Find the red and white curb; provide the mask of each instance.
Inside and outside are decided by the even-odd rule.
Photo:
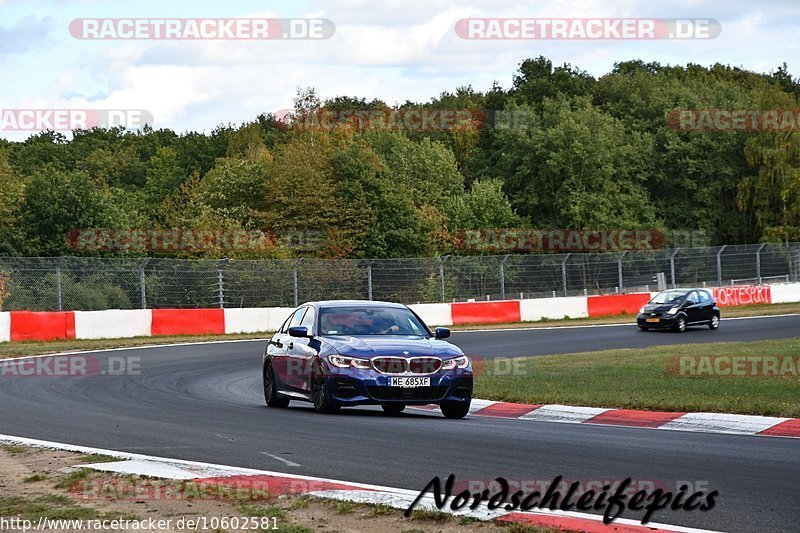
[[[403,510],[407,509],[420,493],[413,490],[336,480],[208,463],[166,458],[6,435],[0,435],[0,443],[68,451],[89,454],[100,454],[121,459],[121,461],[80,465],[81,467],[119,474],[145,476],[173,480],[191,480],[197,483],[234,487],[241,489],[251,487],[267,487],[272,495],[303,495],[368,504],[380,504]],[[545,510],[530,512],[480,509],[451,511],[446,507],[441,511],[482,520],[497,520],[502,522],[554,527],[569,531],[608,533],[680,532],[693,533],[715,533],[711,531],[650,522],[646,526],[634,520],[620,518],[607,525],[602,523],[602,516],[583,513]],[[436,510],[432,496],[426,496],[417,503],[417,509]]]
[[[475,416],[514,419],[533,421],[588,424],[645,428],[710,433],[769,436],[800,438],[800,419],[793,418],[714,413],[661,412],[558,405],[544,405],[522,404],[473,399],[469,414]],[[428,411],[440,411],[436,405],[416,407]]]

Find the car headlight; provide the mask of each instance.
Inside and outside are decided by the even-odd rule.
[[[669,309],[666,314],[669,315],[674,315],[679,311],[679,307],[674,307],[670,309]]]
[[[645,308],[644,306],[640,308],[639,313],[640,314],[644,314],[645,312]]]
[[[371,369],[370,360],[352,357],[338,356],[329,356],[328,361],[333,365],[339,368],[346,368]]]
[[[469,367],[469,360],[467,356],[462,356],[456,358],[443,361],[442,370],[452,370],[456,368],[463,369]]]

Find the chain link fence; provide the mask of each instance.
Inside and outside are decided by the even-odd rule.
[[[547,254],[360,260],[293,259],[287,260],[182,260],[178,259],[59,257],[53,258],[0,258],[0,271],[9,280],[8,295],[2,310],[97,310],[106,309],[294,306],[305,301],[331,299],[368,299],[415,303],[534,298],[653,290],[681,286],[716,286],[800,281],[800,243],[722,246],[705,248],[677,248],[642,252]]]

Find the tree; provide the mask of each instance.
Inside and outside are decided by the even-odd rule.
[[[20,211],[20,222],[28,244],[27,253],[34,255],[61,255],[67,253],[67,235],[74,230],[93,228],[114,228],[125,227],[127,216],[114,202],[107,188],[98,185],[87,173],[80,171],[65,171],[47,167],[30,177],[26,184],[24,197]]]
[[[6,150],[0,147],[0,255],[18,255],[23,249],[23,236],[18,223],[20,205],[24,196],[24,184],[16,174],[10,164]]]
[[[519,213],[530,218],[535,227],[575,228],[631,228],[656,225],[657,219],[643,184],[647,177],[653,141],[646,135],[626,132],[621,123],[592,105],[587,97],[560,97],[543,101],[541,115],[535,127],[511,129],[498,133],[499,149],[503,152],[498,166],[510,176],[506,183],[506,189]]]

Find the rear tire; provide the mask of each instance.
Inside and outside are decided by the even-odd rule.
[[[324,377],[314,377],[312,383],[312,397],[315,410],[319,413],[330,414],[338,412],[341,406],[330,400],[327,381]]]
[[[685,317],[679,317],[676,321],[674,328],[674,332],[675,331],[680,333],[685,332],[687,326]]]
[[[469,412],[470,402],[441,402],[440,407],[442,413],[446,418],[455,419],[460,419],[465,417]]]
[[[268,359],[264,364],[262,379],[263,377],[263,383],[265,402],[269,407],[284,408],[288,406],[291,400],[280,398],[277,394],[277,388],[275,383],[274,370],[270,361]]]
[[[715,330],[719,328],[720,322],[720,318],[718,315],[714,315],[711,321],[708,325],[711,330]]]
[[[385,414],[390,416],[394,416],[398,415],[403,412],[406,407],[406,404],[398,404],[392,403],[394,404],[380,404]]]

